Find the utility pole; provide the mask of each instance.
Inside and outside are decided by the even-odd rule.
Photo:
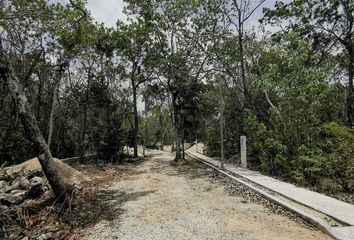
[[[221,83],[222,78],[220,76],[219,84],[219,88],[220,106],[220,152],[221,156],[220,161],[220,168],[223,169],[224,169],[224,103],[222,87],[222,81]]]

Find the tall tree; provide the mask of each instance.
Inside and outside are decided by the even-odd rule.
[[[30,102],[27,98],[24,88],[28,87],[28,83],[31,79],[35,69],[41,61],[39,60],[47,49],[49,53],[51,44],[58,44],[61,38],[57,34],[58,28],[53,28],[53,22],[62,20],[63,12],[71,14],[73,22],[82,20],[83,3],[79,2],[72,2],[65,6],[47,4],[45,1],[38,0],[33,2],[15,1],[4,2],[4,9],[0,13],[1,19],[0,24],[4,30],[1,36],[0,57],[1,61],[0,68],[1,84],[7,88],[13,103],[22,123],[23,127],[28,138],[34,145],[35,152],[38,156],[39,161],[46,176],[56,196],[60,198],[65,198],[75,187],[70,179],[70,174],[74,174],[75,170],[57,163],[53,159],[52,155],[48,146],[37,123],[35,116],[32,111]],[[22,68],[27,66],[24,56],[28,55],[37,56],[37,60],[32,62],[29,69]],[[72,22],[68,22],[69,27],[73,27]],[[53,14],[56,18],[50,18]],[[75,47],[75,42],[71,44]],[[46,44],[42,43],[46,40]]]
[[[354,85],[353,81],[354,75],[354,2],[350,0],[312,0],[308,1],[302,0],[296,0],[289,3],[277,2],[275,10],[269,9],[265,9],[265,19],[273,23],[278,23],[283,21],[279,24],[284,25],[284,20],[287,20],[285,24],[288,30],[299,32],[302,38],[306,38],[312,41],[312,50],[315,52],[326,52],[331,51],[334,53],[338,51],[333,47],[339,46],[344,52],[345,59],[344,62],[348,77],[347,86],[346,119],[349,126],[354,126]]]
[[[138,22],[133,22],[128,25],[120,25],[118,30],[115,32],[114,37],[117,42],[116,46],[120,51],[125,63],[123,67],[125,68],[124,77],[129,79],[132,91],[133,99],[134,125],[134,157],[138,156],[138,146],[139,124],[138,104],[139,90],[140,85],[150,80],[153,72],[149,68],[147,63],[149,60],[149,50],[150,38],[149,33],[150,29],[144,20],[138,20]]]

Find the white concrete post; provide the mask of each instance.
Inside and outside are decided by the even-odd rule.
[[[240,142],[241,158],[241,167],[246,168],[247,168],[247,155],[246,140],[246,136],[240,136]]]

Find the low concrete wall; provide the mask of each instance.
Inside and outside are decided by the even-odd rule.
[[[80,158],[81,157],[70,157],[72,158],[59,159],[65,163],[71,165],[69,164],[73,164],[79,162]],[[86,155],[84,156],[85,160],[90,160],[90,161],[96,158],[97,156],[96,154],[92,154],[90,155]]]
[[[248,183],[240,179],[233,176],[225,170],[220,169],[219,167],[212,164],[190,153],[187,152],[187,155],[194,159],[195,159],[210,167],[214,169],[220,173],[230,178],[246,187],[251,190],[255,192],[261,196],[291,212],[296,214],[303,219],[311,223],[316,226],[321,230],[337,240],[354,240],[349,237],[344,235],[336,229],[318,217],[314,216],[311,214],[306,212],[301,209],[273,196],[259,188]]]

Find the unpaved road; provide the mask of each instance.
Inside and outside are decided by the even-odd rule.
[[[173,156],[166,152],[156,152],[151,154],[148,160],[137,167],[135,174],[122,181],[113,184],[110,190],[118,190],[126,192],[130,199],[123,204],[124,213],[120,218],[112,222],[101,221],[89,231],[88,239],[102,239],[107,240],[111,239],[134,240],[159,240],[186,239],[190,240],[221,239],[257,239],[261,240],[292,239],[307,239],[332,239],[319,231],[301,225],[285,216],[269,213],[264,206],[247,202],[241,197],[227,195],[222,185],[211,183],[208,177],[179,170],[179,167],[170,166]]]

